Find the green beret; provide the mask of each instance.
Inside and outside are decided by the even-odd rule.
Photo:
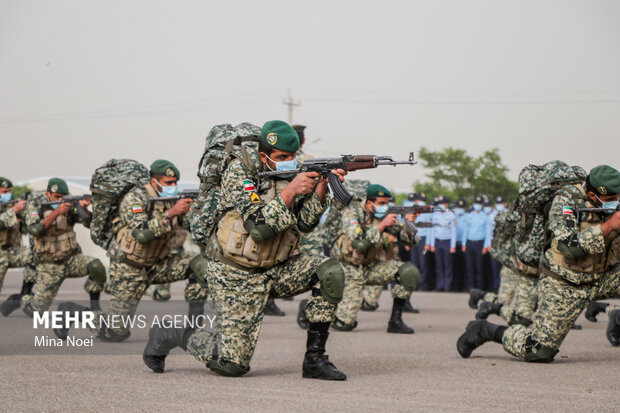
[[[387,197],[391,199],[392,195],[390,191],[381,185],[375,184],[371,184],[366,188],[366,192],[367,198]]]
[[[295,124],[297,125],[292,125],[292,127],[297,133],[299,137],[300,141],[305,139],[304,135],[304,131],[306,127],[307,126],[303,125]]]
[[[151,174],[164,176],[171,177],[176,177],[180,180],[180,173],[176,166],[171,162],[163,159],[159,159],[155,161],[150,165],[150,170]]]
[[[48,180],[47,191],[48,191],[64,195],[68,195],[69,193],[68,186],[66,182],[62,179],[60,178],[54,177]]]
[[[273,147],[273,148],[287,152],[295,153],[300,148],[300,140],[296,131],[289,125],[285,122],[277,120],[273,120],[265,123],[262,128],[261,135],[261,140],[266,144]]]
[[[9,188],[13,187],[13,186],[12,182],[8,179],[3,177],[0,177],[0,187],[5,188]]]
[[[601,165],[591,169],[588,179],[591,185],[599,195],[614,195],[620,193],[620,172],[611,166],[605,165]]]

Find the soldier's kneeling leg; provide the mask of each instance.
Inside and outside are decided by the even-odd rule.
[[[232,377],[237,377],[241,376],[245,374],[251,369],[245,368],[233,362],[228,361],[224,360],[219,360],[215,359],[211,360],[207,363],[207,368],[218,374],[225,376]]]
[[[524,359],[528,362],[534,362],[547,363],[552,362],[555,356],[559,351],[550,347],[544,346],[540,343],[535,341],[531,336],[527,338],[525,346],[526,352]]]
[[[194,277],[198,283],[204,287],[208,287],[206,278],[207,270],[207,262],[206,258],[202,255],[198,255],[190,261],[188,269],[194,274]]]
[[[420,279],[420,273],[417,267],[411,263],[407,262],[400,267],[397,272],[397,279],[404,288],[408,291],[413,291],[418,284]]]
[[[316,269],[316,274],[321,284],[320,290],[323,297],[329,302],[333,304],[337,304],[343,299],[344,283],[345,277],[343,268],[337,260],[332,257],[321,264]]]

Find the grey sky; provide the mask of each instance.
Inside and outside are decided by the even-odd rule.
[[[295,110],[294,122],[307,124],[308,153],[319,156],[353,153],[389,154],[402,159],[422,145],[436,150],[449,146],[465,148],[473,155],[497,146],[514,179],[522,165],[560,159],[589,168],[604,162],[618,167],[620,118],[620,1],[461,1],[166,1],[45,1],[0,0],[0,135],[3,150],[1,174],[19,180],[41,175],[90,175],[95,167],[112,157],[129,157],[148,163],[157,158],[167,158],[178,164],[185,180],[194,178],[205,135],[214,124],[250,121],[259,124],[271,119],[286,119],[286,107],[281,103],[288,87],[301,106]],[[423,178],[424,172],[419,166],[353,174],[405,191],[415,179]]]

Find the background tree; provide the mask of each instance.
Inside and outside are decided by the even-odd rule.
[[[13,198],[14,199],[18,199],[23,193],[28,192],[33,192],[33,190],[27,186],[14,185],[12,188]]]
[[[415,192],[424,192],[429,200],[439,195],[446,195],[453,201],[459,198],[464,198],[470,205],[476,195],[485,195],[492,198],[502,194],[510,202],[516,198],[518,191],[518,184],[507,177],[508,168],[502,164],[498,149],[487,150],[480,156],[475,158],[471,156],[463,149],[447,148],[441,151],[434,152],[422,147],[418,154],[422,166],[430,172],[426,175],[431,181],[424,182],[416,181],[413,186]]]

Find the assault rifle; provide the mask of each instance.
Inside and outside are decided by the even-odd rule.
[[[181,199],[185,199],[190,198],[188,199],[196,200],[201,192],[197,189],[188,189],[181,191],[178,195],[165,197],[155,197],[149,198],[148,203],[147,212],[150,212],[155,202],[164,202],[169,201],[176,202]]]
[[[28,192],[23,193],[19,198],[15,199],[13,199],[3,204],[6,206],[6,208],[10,208],[12,207],[19,202],[23,200],[28,200],[32,194],[29,190]]]
[[[351,171],[375,168],[379,166],[394,166],[403,164],[410,165],[414,165],[418,163],[414,159],[414,153],[411,152],[408,161],[394,161],[392,157],[388,156],[364,155],[343,155],[339,157],[331,158],[316,158],[307,160],[299,164],[298,168],[292,170],[259,172],[259,177],[268,177],[295,174],[306,172],[317,172],[327,177],[329,185],[336,199],[346,206],[350,203],[352,196],[346,189],[338,177],[330,172],[334,169],[342,169],[347,171]]]
[[[84,200],[90,200],[93,196],[90,194],[86,194],[82,195],[67,195],[63,197],[60,203],[71,203],[72,207],[82,220],[86,222],[90,219],[90,214],[87,213],[85,209],[81,206],[79,201]],[[53,204],[55,204],[59,201],[48,201],[41,203],[41,208],[49,207]]]
[[[615,208],[617,209],[607,208],[579,208],[578,211],[580,214],[582,213],[586,213],[607,214],[612,214],[616,212],[620,211],[620,204]]]
[[[431,206],[432,205],[415,205],[411,206],[389,206],[387,213],[390,214],[406,215],[411,214],[420,214],[431,213],[437,211],[444,211],[440,208]]]

